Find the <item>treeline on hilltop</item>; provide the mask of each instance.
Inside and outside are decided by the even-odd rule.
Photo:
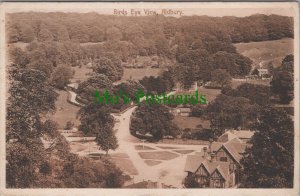
[[[11,52],[15,56],[14,63],[43,70],[49,77],[56,66],[63,65],[82,66],[90,62],[94,64],[94,72],[106,74],[113,81],[119,80],[123,74],[123,63],[130,63],[138,56],[157,56],[170,59],[175,63],[172,67],[175,79],[182,83],[187,88],[195,81],[210,81],[214,70],[223,69],[234,77],[245,76],[250,72],[252,61],[248,58],[238,53],[232,43],[239,42],[260,41],[278,39],[285,37],[293,37],[293,18],[275,15],[254,15],[242,18],[234,17],[224,17],[190,16],[178,18],[160,16],[138,17],[122,17],[102,15],[94,13],[31,13],[20,13],[8,14],[7,27],[8,43],[23,42],[30,43],[24,51],[14,48]],[[86,42],[96,42],[91,44]]]
[[[181,37],[186,37],[186,41],[191,40],[196,36],[207,34],[217,37],[222,37],[225,33],[233,43],[238,42],[261,41],[277,39],[285,37],[293,37],[293,18],[289,17],[274,15],[267,16],[259,14],[241,18],[229,16],[223,17],[193,16],[187,16],[179,18],[159,16],[139,17],[125,17],[102,15],[95,13],[43,13],[32,12],[28,13],[20,13],[8,14],[8,39],[11,43],[20,41],[28,43],[34,40],[43,41],[63,41],[74,40],[82,43],[89,42],[100,42],[108,40],[114,37],[124,41],[135,43],[142,41],[140,44],[151,46],[156,45],[150,41],[155,40],[161,36],[169,41],[175,41],[174,39]]]

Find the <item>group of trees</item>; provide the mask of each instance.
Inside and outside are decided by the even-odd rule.
[[[294,56],[292,55],[288,55],[283,59],[282,64],[281,66],[273,70],[273,78],[271,82],[271,86],[272,92],[279,96],[280,103],[284,104],[288,104],[289,103],[293,100],[294,96]]]
[[[110,108],[107,106],[100,105],[95,103],[89,103],[91,104],[85,106],[81,108],[78,114],[80,117],[81,125],[80,123],[79,130],[81,131],[85,134],[96,135],[96,141],[99,146],[102,150],[106,151],[106,155],[110,149],[115,150],[118,146],[118,144],[117,139],[113,132],[114,120],[113,116],[111,116],[110,112]]]
[[[121,60],[116,57],[115,57],[113,53],[110,53],[108,56],[107,53],[104,57],[104,55],[100,58],[94,61],[93,64],[93,69],[94,73],[103,74],[107,76],[111,81],[116,81],[120,80],[123,75],[123,68],[121,65]]]
[[[232,43],[238,42],[261,41],[276,39],[287,37],[293,37],[293,18],[275,15],[255,15],[243,18],[233,17],[218,17],[196,16],[175,18],[160,16],[138,17],[125,17],[107,16],[94,13],[79,14],[75,13],[20,13],[8,14],[7,30],[10,43],[20,42],[32,43],[30,48],[43,58],[45,53],[38,54],[39,51],[46,51],[46,60],[43,61],[32,54],[28,55],[37,61],[31,63],[33,67],[43,62],[50,70],[51,64],[55,67],[59,64],[81,65],[88,61],[94,61],[94,71],[108,76],[113,81],[119,80],[123,73],[121,61],[127,62],[129,58],[134,58],[138,55],[145,56],[157,55],[161,57],[177,60],[178,65],[176,78],[187,88],[195,81],[210,81],[216,69],[223,69],[232,76],[243,76],[248,74],[251,69],[252,60],[237,53]],[[94,44],[81,45],[81,43],[94,42]],[[106,55],[110,52],[114,55]]]
[[[278,95],[281,103],[289,103],[293,98],[293,68],[294,60],[291,54],[282,61],[282,66],[273,70],[273,79],[271,83],[271,89],[267,86],[244,84],[235,89],[229,87],[231,77],[247,75],[250,71],[252,60],[238,53],[232,43],[279,39],[285,37],[293,37],[293,18],[274,15],[255,15],[243,18],[233,17],[221,17],[193,16],[176,18],[160,16],[138,17],[126,17],[106,16],[93,13],[38,13],[32,12],[7,14],[7,33],[9,43],[24,42],[30,44],[24,49],[14,48],[9,52],[12,65],[10,72],[10,97],[8,101],[6,138],[7,146],[7,187],[118,187],[122,186],[121,171],[108,161],[103,159],[96,163],[91,160],[78,157],[70,152],[66,140],[57,132],[55,122],[41,120],[41,114],[54,110],[54,102],[57,96],[53,88],[63,89],[73,75],[71,66],[81,66],[91,62],[94,74],[88,79],[80,83],[77,91],[79,100],[87,106],[82,107],[79,113],[81,124],[79,128],[84,134],[96,135],[96,141],[101,149],[107,152],[118,148],[118,142],[113,132],[114,120],[110,113],[114,109],[121,109],[125,104],[104,106],[95,103],[95,91],[102,93],[106,90],[112,94],[122,92],[134,98],[136,90],[142,89],[148,92],[159,93],[170,91],[178,80],[186,89],[196,81],[213,81],[222,87],[222,93],[207,108],[193,107],[193,114],[199,116],[206,115],[210,120],[214,136],[219,136],[228,128],[252,128],[256,130],[251,147],[246,152],[247,156],[243,160],[242,187],[249,187],[274,187],[292,187],[293,170],[289,166],[293,161],[293,129],[291,120],[284,112],[269,108],[271,93]],[[134,135],[151,135],[153,140],[157,141],[168,135],[175,137],[179,131],[178,127],[172,122],[173,116],[165,105],[152,105],[141,103],[132,117],[130,129]],[[138,56],[157,55],[163,58],[175,59],[177,63],[157,77],[145,77],[140,82],[128,81],[114,86],[113,82],[120,80],[123,74],[122,62],[127,62],[129,58],[134,58]],[[53,142],[49,148],[44,147],[41,137]],[[281,163],[282,159],[287,160],[286,164]],[[270,168],[274,166],[275,172]],[[87,42],[98,42],[92,44]]]
[[[240,187],[245,188],[293,188],[294,170],[294,124],[290,116],[283,109],[275,108],[271,108],[267,107],[260,114],[257,121],[254,126],[255,133],[250,142],[251,146],[246,151],[244,157],[241,161],[242,169],[240,173],[241,175],[241,183]]]
[[[141,85],[143,85],[144,86],[146,91],[150,93],[166,93],[172,90],[172,89],[175,85],[176,76],[172,73],[173,68],[169,68],[169,70],[168,71],[164,71],[161,75],[156,77],[152,76],[147,77],[147,76],[140,80]]]
[[[211,122],[211,128],[215,136],[217,137],[223,134],[226,129],[230,129],[232,128],[237,129],[240,127],[244,129],[251,127],[251,123],[255,121],[258,114],[259,109],[256,104],[252,104],[249,99],[243,97],[239,97],[229,96],[221,94],[212,102],[207,106],[206,111],[207,115]]]
[[[132,134],[137,136],[146,135],[148,134],[153,141],[157,141],[161,140],[165,136],[171,136],[175,137],[178,135],[179,131],[178,127],[171,121],[174,117],[169,111],[168,107],[160,104],[150,105],[143,102],[139,106],[136,110],[131,120],[131,122],[130,129]]]
[[[46,113],[55,110],[55,103],[57,95],[51,83],[59,85],[64,84],[60,79],[61,74],[71,77],[69,70],[59,66],[54,69],[54,76],[50,66],[52,62],[48,64],[41,61],[36,62],[35,66],[32,66],[31,59],[25,60],[24,56],[17,55],[22,54],[22,50],[16,50],[10,55],[12,63],[8,68],[10,85],[9,94],[7,105],[6,128],[6,179],[7,187],[12,188],[32,188],[43,187],[52,188],[117,187],[121,187],[123,183],[122,173],[114,164],[107,160],[103,159],[96,162],[86,158],[81,158],[76,155],[71,153],[68,143],[65,139],[57,130],[57,124],[49,119],[45,121],[42,117]],[[42,53],[37,53],[37,58],[44,52],[40,51]],[[55,86],[59,89],[63,86]],[[48,56],[46,59],[51,60]],[[47,72],[48,68],[51,71]],[[46,69],[39,69],[42,67]]]
[[[220,31],[223,30],[228,34],[233,42],[239,42],[260,41],[276,39],[293,36],[293,18],[275,15],[263,15],[259,14],[241,18],[237,17],[218,17],[198,16],[174,18],[168,18],[163,16],[135,17],[126,17],[110,16],[93,13],[40,13],[32,12],[30,13],[18,13],[8,14],[8,19],[14,18],[8,22],[9,42],[15,42],[19,41],[26,42],[30,42],[34,40],[43,41],[60,41],[67,40],[78,41],[82,43],[87,42],[99,42],[107,40],[120,40],[129,41],[135,44],[141,41],[148,43],[143,46],[147,50],[151,49],[151,46],[157,46],[159,42],[164,42],[163,39],[167,40],[175,36],[180,32],[184,33],[189,32],[194,36],[200,31],[205,31],[215,35],[221,36]],[[158,50],[164,50],[163,45],[154,48]],[[156,35],[158,35],[152,44],[149,38],[153,38]]]
[[[195,116],[206,116],[211,122],[211,126],[213,133],[214,131],[215,136],[219,136],[223,133],[225,129],[232,129],[230,128],[239,129],[237,128],[247,129],[252,128],[252,124],[256,121],[257,117],[262,109],[271,105],[272,103],[271,98],[273,94],[272,94],[270,86],[264,85],[260,85],[245,83],[236,88],[226,87],[222,89],[222,94],[220,95],[205,108],[198,106],[194,106],[192,109],[192,114]]]
[[[242,97],[246,98],[250,100],[251,104],[256,104],[263,107],[270,104],[270,99],[272,95],[272,93],[270,87],[267,85],[256,85],[248,83],[244,83],[236,88],[237,89],[226,88],[222,90],[222,93],[229,96],[238,97]]]
[[[109,162],[101,162],[95,163],[89,160],[80,158],[71,153],[67,141],[57,132],[57,124],[51,120],[41,121],[41,114],[55,109],[54,104],[57,95],[47,81],[47,78],[43,72],[27,68],[12,69],[10,73],[11,84],[9,101],[7,109],[7,126],[6,139],[7,153],[6,178],[8,187],[17,188],[42,187],[70,187],[120,187],[122,184],[121,171]],[[49,146],[45,148],[45,142],[49,142]],[[83,182],[81,173],[85,173]],[[111,173],[117,176],[112,177]]]
[[[208,34],[204,32],[198,37],[194,39],[192,43],[189,44],[188,35],[186,35],[185,39],[179,40],[177,49],[176,58],[179,65],[177,68],[177,74],[178,80],[182,83],[184,87],[190,87],[193,82],[198,81],[202,81],[206,82],[216,78],[215,76],[221,74],[227,76],[224,78],[240,76],[245,76],[250,72],[251,68],[252,61],[248,58],[237,53],[229,37],[223,36],[216,36]]]

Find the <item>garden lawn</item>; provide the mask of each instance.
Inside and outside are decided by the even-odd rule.
[[[173,122],[180,128],[182,129],[189,128],[193,129],[198,128],[200,128],[200,124],[203,128],[210,128],[210,122],[209,120],[205,120],[199,117],[189,117],[181,116],[177,115],[179,116],[174,116]]]
[[[144,159],[148,159],[165,160],[170,160],[175,158],[179,156],[177,154],[166,151],[157,151],[155,152],[139,152],[139,155],[142,156],[140,157]]]
[[[66,91],[57,91],[57,92],[59,95],[55,103],[56,109],[56,111],[52,114],[48,114],[47,116],[52,120],[58,123],[59,127],[59,129],[63,129],[68,121],[70,121],[74,122],[75,126],[78,126],[80,123],[78,119],[76,119],[77,112],[79,111],[80,107],[73,105],[67,102],[67,98],[68,94]]]

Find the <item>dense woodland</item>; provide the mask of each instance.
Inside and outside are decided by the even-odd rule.
[[[178,80],[182,82],[187,88],[192,82],[197,80],[210,81],[213,70],[218,69],[224,69],[232,76],[243,76],[248,74],[251,68],[251,60],[237,53],[232,43],[243,42],[273,40],[288,37],[293,37],[293,18],[275,15],[254,15],[242,18],[234,17],[221,17],[193,16],[176,18],[160,16],[138,17],[124,17],[100,15],[95,13],[80,14],[76,13],[33,13],[22,13],[8,14],[7,33],[9,43],[21,42],[30,43],[25,54],[18,54],[23,63],[36,68],[40,61],[47,65],[47,68],[39,67],[49,74],[53,68],[61,64],[66,64],[74,66],[80,66],[92,61],[101,66],[95,67],[97,72],[106,71],[112,81],[118,80],[122,74],[122,62],[131,63],[131,59],[137,56],[149,56],[156,55],[160,57],[174,60],[174,66],[179,65],[176,70]],[[79,43],[96,43],[83,45]]]
[[[247,151],[249,157],[244,159],[243,187],[292,187],[292,167],[288,167],[293,159],[293,126],[289,115],[283,109],[274,109],[271,98],[277,97],[285,105],[293,99],[293,55],[287,56],[282,62],[282,66],[273,70],[271,86],[244,84],[234,89],[228,85],[232,77],[242,77],[250,74],[252,61],[236,51],[232,43],[272,40],[293,36],[293,18],[275,15],[254,15],[247,17],[221,17],[193,16],[176,18],[160,16],[138,17],[122,17],[101,15],[94,13],[81,14],[77,13],[31,13],[16,13],[7,15],[7,42],[13,44],[19,42],[29,43],[25,49],[10,47],[10,64],[9,68],[10,84],[10,94],[7,107],[7,129],[6,133],[7,151],[7,187],[121,187],[123,183],[122,172],[105,158],[96,163],[88,159],[81,158],[71,153],[66,140],[58,133],[56,122],[42,119],[43,114],[55,111],[55,103],[57,96],[55,89],[63,89],[73,76],[72,66],[82,67],[92,62],[93,74],[85,81],[81,81],[77,90],[78,100],[87,105],[80,110],[78,115],[81,122],[79,129],[86,135],[95,135],[97,143],[101,149],[107,152],[118,148],[118,141],[112,131],[115,122],[110,114],[113,109],[121,110],[124,105],[122,103],[109,107],[92,103],[96,89],[103,93],[106,89],[113,93],[121,90],[133,97],[136,90],[143,89],[148,92],[160,93],[170,91],[178,80],[185,87],[190,87],[194,81],[206,82],[211,81],[218,82],[222,88],[222,93],[205,108],[196,106],[192,108],[193,115],[208,118],[211,122],[210,138],[220,136],[226,128],[249,128],[258,131],[252,142],[253,147]],[[166,106],[152,106],[141,104],[134,115],[132,126],[133,134],[137,134],[137,130],[142,130],[141,134],[151,133],[156,141],[162,139],[164,135],[176,136],[182,133],[172,122],[173,117]],[[157,77],[146,77],[139,81],[128,81],[114,85],[113,83],[120,80],[123,74],[125,64],[129,64],[139,56],[157,56],[162,59],[169,59],[173,64],[164,68],[161,75]],[[278,151],[276,171],[279,175],[270,175],[270,161],[269,147]],[[282,126],[276,124],[272,125],[270,119],[282,119]],[[41,137],[51,142],[51,148],[46,148],[43,144]],[[267,159],[261,159],[259,151],[262,147]],[[263,160],[260,168],[255,168],[254,161]],[[263,142],[270,138],[277,145]],[[280,167],[283,158],[289,162]],[[284,136],[288,142],[279,140]],[[258,172],[265,172],[262,177]],[[271,178],[273,183],[266,183]],[[276,134],[278,128],[283,129]]]

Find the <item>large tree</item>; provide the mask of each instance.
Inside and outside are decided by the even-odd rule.
[[[107,152],[111,149],[111,150],[115,150],[118,146],[117,139],[114,134],[113,132],[114,120],[113,116],[111,116],[109,107],[103,105],[92,103],[90,104],[85,106],[81,108],[78,114],[79,114],[80,119],[81,123],[79,127],[79,130],[86,134],[93,135],[97,136],[96,137],[96,141],[100,148],[101,149]]]
[[[110,127],[105,127],[97,134],[96,139],[96,141],[100,148],[102,150],[106,152],[107,155],[108,153],[109,150],[114,150],[118,148],[118,141],[116,137],[113,132],[112,128]]]
[[[113,87],[112,82],[108,77],[102,74],[98,74],[89,78],[85,81],[80,83],[78,87],[77,91],[80,101],[81,101],[88,104],[89,103],[94,101],[95,96],[95,92],[98,91],[101,93],[103,93],[107,90],[108,92],[112,92]]]
[[[241,162],[242,166],[241,177],[241,187],[254,188],[293,188],[294,154],[294,131],[293,122],[289,115],[282,109],[274,108],[266,108],[259,117],[257,122],[254,127],[255,133],[250,142],[251,143],[251,147],[247,149],[244,157]]]
[[[40,138],[43,134],[45,130],[41,129],[41,121],[40,114],[46,112],[55,110],[54,102],[57,95],[47,81],[46,75],[41,71],[24,68],[16,69],[12,68],[10,72],[10,96],[7,103],[6,130],[6,142],[7,146],[6,150],[7,154],[6,177],[8,187],[13,187],[26,188],[36,186],[39,179],[40,173],[39,168],[41,164],[47,161],[48,157]]]
[[[294,59],[293,55],[288,55],[283,59],[281,67],[276,68],[273,73],[273,78],[271,82],[271,88],[274,93],[278,95],[281,103],[286,104],[290,103],[290,101],[292,101],[294,97]]]
[[[100,105],[95,103],[91,103],[81,108],[78,113],[78,116],[81,122],[79,129],[81,131],[85,134],[90,134],[94,135],[99,134],[100,130],[107,129],[112,129],[114,124],[114,120],[110,113],[110,109],[108,106]]]
[[[284,71],[278,70],[274,72],[272,81],[271,82],[271,88],[274,93],[278,95],[279,95],[280,103],[287,104],[291,102],[289,101],[292,101],[294,97],[293,93],[294,91],[294,83],[293,74],[287,71]]]
[[[137,81],[129,80],[126,81],[121,83],[115,86],[115,87],[114,91],[118,93],[122,93],[129,97],[133,101],[136,95],[136,92],[139,90],[145,90],[145,89],[141,83]]]
[[[131,133],[136,134],[141,134],[145,135],[148,134],[152,135],[152,139],[156,141],[157,141],[164,138],[163,137],[167,135],[176,136],[178,133],[178,127],[171,121],[174,117],[169,111],[168,107],[159,104],[151,105],[143,102],[139,106],[136,111],[132,119],[131,124]]]
[[[74,73],[71,67],[66,65],[63,65],[56,67],[52,74],[51,78],[51,82],[53,86],[59,89],[63,89],[67,86],[66,85],[70,83],[70,79],[73,77]]]
[[[212,75],[211,81],[216,83],[217,84],[221,86],[221,88],[224,88],[222,87],[227,86],[231,84],[231,77],[230,75],[226,70],[222,69],[217,69],[213,71],[211,75]]]
[[[118,58],[114,57],[114,58],[105,57],[101,57],[101,58],[96,60],[94,63],[93,67],[93,71],[99,74],[103,74],[107,76],[110,80],[115,81],[120,80],[123,75],[123,67],[121,66],[121,62]]]

